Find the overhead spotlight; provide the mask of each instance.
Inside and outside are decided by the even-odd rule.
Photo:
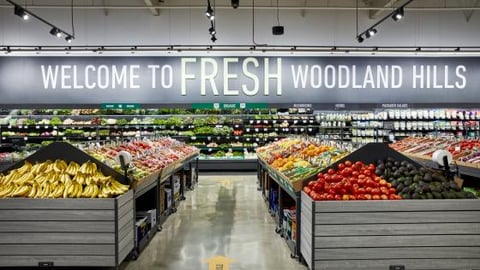
[[[72,42],[74,38],[71,36],[69,35],[65,37],[65,39],[67,43],[71,43]]]
[[[361,43],[365,40],[364,39],[360,34],[358,37],[357,35],[357,40],[360,44]]]
[[[212,8],[209,0],[208,0],[207,9],[205,13],[205,14],[210,20],[214,20],[214,12]]]
[[[209,28],[209,32],[211,35],[215,35],[216,33],[216,31],[214,27],[212,26],[213,27]]]
[[[397,9],[392,16],[392,18],[394,21],[398,21],[402,19],[404,16],[404,8],[402,7],[398,9]]]
[[[61,31],[57,28],[54,27],[50,30],[50,34],[55,36],[59,38],[63,35],[62,34]]]
[[[373,28],[369,28],[371,29],[368,29],[365,35],[367,39],[368,38],[373,37],[377,32],[377,30]]]
[[[28,14],[25,10],[25,9],[20,6],[16,5],[14,7],[14,14],[22,18],[24,19],[22,20],[27,20],[29,19],[29,15]]]
[[[231,0],[231,4],[234,9],[238,8],[239,6],[239,0]]]
[[[215,42],[217,39],[215,35],[212,35],[211,40],[213,42]]]

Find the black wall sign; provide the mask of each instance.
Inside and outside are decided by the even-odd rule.
[[[92,104],[115,103],[150,104],[178,104],[222,102],[227,103],[243,103],[338,104],[361,103],[380,104],[451,103],[480,103],[480,58],[470,57],[330,57],[234,57],[146,57],[142,56],[120,57],[60,57],[40,56],[36,57],[0,57],[0,104]]]

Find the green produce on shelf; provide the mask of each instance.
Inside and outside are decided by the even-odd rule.
[[[222,126],[224,127],[214,127],[212,131],[213,135],[217,135],[226,136],[231,135],[233,131],[233,128],[226,126]]]
[[[179,135],[184,136],[190,137],[195,136],[195,133],[192,131],[183,131],[179,132]]]
[[[177,127],[183,125],[183,119],[180,117],[172,116],[174,117],[170,117],[166,120],[165,125],[170,126],[175,126]]]
[[[54,126],[58,126],[63,124],[63,122],[60,118],[56,117],[54,117],[50,120],[50,124]]]
[[[207,124],[214,125],[219,124],[220,122],[218,117],[216,116],[209,116],[206,118]]]
[[[233,156],[236,157],[243,157],[244,155],[244,153],[239,151],[233,151]]]
[[[99,136],[108,136],[110,135],[110,131],[108,130],[99,130],[98,133]]]
[[[164,119],[157,119],[159,118],[155,119],[154,118],[153,123],[155,125],[166,125],[166,120]]]
[[[207,124],[207,120],[204,118],[197,118],[193,119],[193,125],[197,127],[206,126]]]
[[[42,147],[43,146],[46,146],[54,142],[55,141],[49,140],[45,140],[41,142]]]
[[[194,133],[197,135],[209,134],[213,134],[213,132],[214,128],[209,126],[199,126],[201,127],[197,127],[194,129]]]
[[[226,154],[225,151],[220,150],[216,152],[213,156],[218,158],[223,157],[225,157]]]
[[[128,123],[128,120],[121,118],[122,119],[117,119],[117,120],[116,124],[121,126],[128,125],[129,121]]]

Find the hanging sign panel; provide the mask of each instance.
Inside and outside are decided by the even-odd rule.
[[[470,57],[319,57],[190,57],[145,57],[141,56],[121,57],[52,57],[48,56],[30,57],[13,57],[0,57],[0,104],[180,104],[203,103],[288,103],[302,104],[323,103],[337,104],[354,103],[412,104],[419,103],[480,103],[480,58]]]

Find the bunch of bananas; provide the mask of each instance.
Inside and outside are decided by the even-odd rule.
[[[0,174],[0,198],[13,197],[40,198],[107,198],[123,194],[129,190],[129,186],[122,184],[110,176],[106,176],[98,169],[96,164],[88,161],[80,165],[73,161],[67,164],[64,160],[57,160],[53,162],[49,160],[42,163],[37,163],[33,165],[28,161],[20,168],[13,170],[5,176]]]

